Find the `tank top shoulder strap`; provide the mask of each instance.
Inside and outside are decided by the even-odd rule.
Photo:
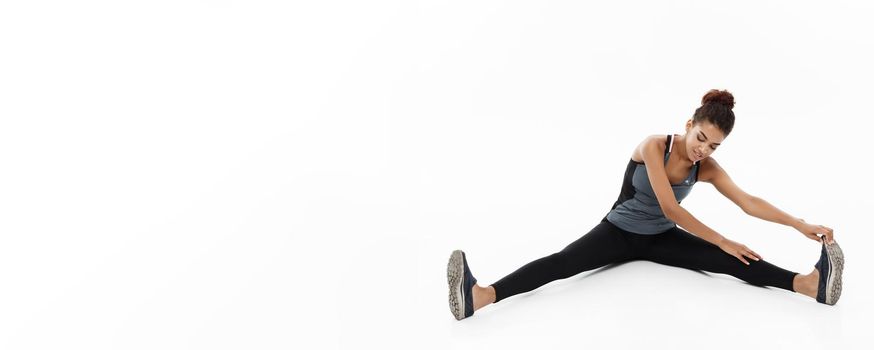
[[[666,163],[669,157],[669,156],[672,151],[673,139],[673,134],[668,134],[666,139],[665,148],[665,152],[664,159]]]

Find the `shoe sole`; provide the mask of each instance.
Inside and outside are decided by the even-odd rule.
[[[833,305],[837,302],[840,297],[842,290],[842,273],[844,265],[844,257],[841,249],[837,243],[834,243],[830,245],[826,244],[826,248],[830,271],[827,282],[826,289],[826,304]]]
[[[447,268],[447,276],[449,288],[449,304],[450,310],[458,321],[459,320],[464,319],[465,311],[463,284],[464,271],[462,251],[460,250],[456,250],[451,253]]]

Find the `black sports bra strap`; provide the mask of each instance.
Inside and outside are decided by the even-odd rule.
[[[668,134],[666,139],[665,146],[665,147],[664,159],[666,163],[672,150],[673,136],[672,134]]]

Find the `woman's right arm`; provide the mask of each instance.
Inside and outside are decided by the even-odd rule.
[[[651,185],[661,208],[666,217],[680,226],[699,237],[713,244],[720,245],[725,238],[701,222],[693,216],[685,209],[679,205],[671,187],[664,165],[664,151],[660,137],[655,136],[651,136],[644,141],[641,145],[641,154],[643,158]]]
[[[762,259],[759,255],[744,245],[726,238],[717,232],[705,225],[679,205],[671,187],[664,165],[664,149],[663,142],[659,136],[650,136],[641,145],[641,152],[647,171],[648,177],[661,209],[667,218],[697,236],[717,246],[728,254],[734,256],[743,263],[749,265],[744,256],[756,260]]]

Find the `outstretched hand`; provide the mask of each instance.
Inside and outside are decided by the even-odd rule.
[[[762,258],[759,255],[746,246],[737,242],[724,238],[723,241],[718,244],[718,247],[727,253],[738,258],[742,262],[747,265],[750,263],[744,258],[749,258],[758,261]]]
[[[807,224],[803,219],[799,219],[802,223],[795,228],[803,234],[808,238],[819,242],[823,242],[823,238],[825,238],[825,241],[828,245],[834,243],[834,232],[831,228],[821,225]],[[817,235],[821,234],[822,236]]]

